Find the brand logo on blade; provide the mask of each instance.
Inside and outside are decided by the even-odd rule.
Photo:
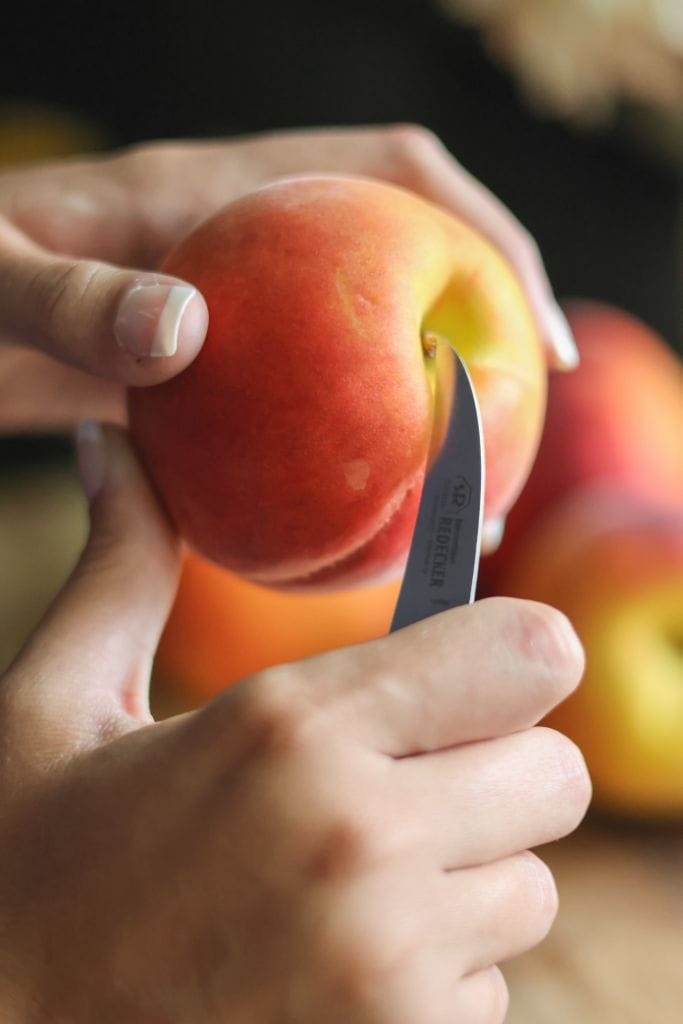
[[[451,496],[451,503],[459,512],[465,509],[471,501],[472,489],[470,484],[464,476],[460,475],[455,478],[453,482],[453,486]]]

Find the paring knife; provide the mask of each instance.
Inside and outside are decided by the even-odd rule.
[[[446,609],[474,601],[479,565],[485,472],[481,420],[477,401],[466,366],[447,341],[438,339],[439,369],[437,399],[431,446],[433,460],[426,474],[405,572],[391,626],[391,632]]]

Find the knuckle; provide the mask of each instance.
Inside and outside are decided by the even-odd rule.
[[[241,730],[248,739],[251,749],[263,754],[288,754],[297,752],[307,745],[314,716],[312,708],[306,703],[300,688],[296,686],[288,666],[284,665],[265,670],[246,681],[236,708]]]
[[[339,988],[335,995],[342,994],[341,1004],[350,1010],[362,1011],[362,1020],[371,1020],[377,1024],[433,1024],[443,1021],[443,1001],[438,998],[432,1002],[424,1000],[430,984],[439,990],[439,972],[436,967],[425,972],[425,955],[424,942],[421,948],[402,949],[393,936],[387,934],[383,940],[359,942],[353,956],[345,958],[339,973]],[[493,1015],[482,1017],[484,1024],[499,1024],[503,1019]],[[492,994],[491,999],[500,1003],[500,999]]]
[[[379,830],[371,824],[368,818],[356,810],[350,809],[344,812],[337,812],[336,816],[327,826],[313,856],[309,862],[307,873],[310,878],[316,881],[334,881],[356,875],[382,860],[390,852],[391,844]]]
[[[527,661],[555,681],[562,693],[568,693],[577,685],[584,667],[581,646],[569,621],[563,613],[547,605],[532,601],[515,601],[512,606],[512,613],[509,617],[506,641]]]
[[[355,1009],[366,1004],[368,1000],[370,991],[379,971],[375,969],[377,961],[376,953],[372,944],[366,942],[358,945],[353,954],[347,953],[344,957],[340,957],[335,970],[335,996],[340,996],[343,1005]]]
[[[360,932],[355,942],[338,956],[338,976],[344,991],[348,994],[360,999],[366,994],[368,986],[382,971],[384,966],[383,950],[379,941]]]
[[[418,123],[405,122],[393,124],[387,128],[388,138],[399,159],[414,163],[419,163],[430,156],[441,147],[440,139],[432,130]]]
[[[126,176],[134,180],[145,180],[167,170],[170,163],[175,163],[180,158],[184,151],[183,145],[171,140],[157,140],[139,144],[135,144],[120,151],[119,155],[120,167]]]
[[[130,205],[131,196],[148,197],[146,202],[135,201],[136,212],[145,232],[155,230],[158,224],[160,213],[165,205],[166,196],[177,187],[178,177],[184,173],[188,149],[186,145],[173,141],[160,140],[131,146],[120,150],[112,160],[112,171],[118,190],[128,198],[124,201]],[[153,200],[149,198],[153,193]]]
[[[335,988],[335,995],[341,995],[343,1005],[353,1009],[368,1008],[374,1004],[379,985],[383,991],[385,1004],[392,1002],[389,990],[397,959],[394,942],[389,934],[383,934],[382,930],[376,927],[371,930],[359,922],[356,933],[336,951]]]
[[[100,277],[104,268],[97,261],[66,261],[53,265],[39,273],[33,281],[35,302],[42,329],[49,333],[59,332],[68,324],[70,330],[78,323],[83,324],[83,312],[88,309],[87,301],[90,293]],[[91,326],[86,318],[85,328],[89,330]],[[78,321],[73,315],[77,309],[79,313]]]

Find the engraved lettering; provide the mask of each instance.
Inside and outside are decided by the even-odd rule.
[[[453,518],[449,516],[440,516],[438,520],[431,562],[430,587],[442,587],[446,579],[449,551],[453,530]]]

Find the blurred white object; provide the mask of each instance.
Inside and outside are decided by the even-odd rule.
[[[620,99],[631,99],[677,115],[683,108],[683,0],[436,0],[442,9],[460,21],[480,27],[490,51],[511,68],[528,98],[539,110],[588,123],[608,120]]]

